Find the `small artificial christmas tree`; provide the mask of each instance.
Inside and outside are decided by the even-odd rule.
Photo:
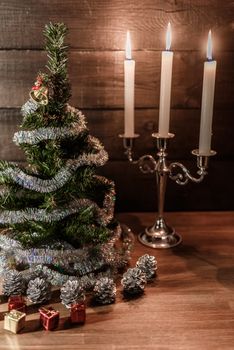
[[[121,234],[120,226],[113,219],[115,195],[114,184],[107,179],[95,174],[96,167],[104,165],[108,159],[108,155],[99,140],[89,134],[84,115],[78,110],[68,104],[70,93],[70,87],[67,74],[67,56],[64,41],[67,31],[63,23],[51,24],[45,26],[46,49],[48,58],[47,73],[39,73],[36,81],[30,92],[30,100],[26,102],[22,109],[23,120],[20,131],[15,133],[13,141],[25,151],[28,166],[22,170],[18,165],[4,161],[0,161],[0,182],[1,186],[0,197],[0,227],[6,228],[0,235],[0,272],[13,265],[24,277],[27,282],[38,277],[45,278],[54,285],[62,285],[72,276],[86,278],[86,285],[95,285],[95,279],[105,276],[105,271],[115,270],[125,261],[127,254],[115,246]],[[87,277],[91,275],[92,281],[88,283]]]

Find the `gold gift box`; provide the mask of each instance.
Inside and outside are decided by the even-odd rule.
[[[4,329],[10,331],[14,333],[18,333],[24,326],[25,324],[26,314],[17,310],[11,310],[10,312],[5,314],[4,319]]]

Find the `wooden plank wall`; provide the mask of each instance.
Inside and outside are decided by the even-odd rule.
[[[212,27],[214,42],[214,54],[217,61],[217,75],[215,97],[213,140],[212,146],[219,153],[210,163],[209,175],[202,184],[181,187],[169,181],[166,204],[166,210],[219,210],[234,209],[234,161],[234,144],[233,140],[234,122],[234,1],[206,0],[144,0],[65,0],[10,0],[0,1],[0,158],[15,161],[24,161],[24,156],[11,141],[13,134],[21,120],[19,108],[25,102],[38,70],[43,69],[46,59],[43,49],[42,29],[50,21],[64,21],[69,29],[69,70],[73,93],[71,104],[82,109],[88,118],[90,132],[101,139],[110,155],[110,162],[100,172],[115,180],[117,189],[117,210],[156,210],[155,180],[153,175],[143,175],[133,166],[128,164],[123,154],[122,143],[118,136],[123,130],[123,65],[126,30],[131,30],[133,54],[136,63],[136,131],[142,135],[136,142],[135,155],[139,156],[145,153],[154,154],[155,148],[150,134],[157,130],[158,118],[160,74],[160,55],[164,46],[165,30],[169,20],[172,25],[174,58],[172,92],[171,131],[176,133],[176,138],[170,142],[169,158],[183,162],[195,171],[193,157],[189,152],[198,145],[202,80],[206,41],[208,30]]]

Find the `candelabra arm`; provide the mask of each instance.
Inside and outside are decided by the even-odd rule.
[[[181,185],[185,185],[187,184],[189,180],[195,183],[201,183],[207,174],[208,163],[209,157],[214,155],[217,153],[214,151],[210,151],[210,153],[206,155],[201,155],[198,150],[193,150],[191,153],[197,157],[197,164],[198,170],[197,172],[198,176],[196,177],[191,175],[190,171],[181,163],[179,162],[174,162],[169,165],[170,173],[169,177],[173,180],[178,184]],[[175,170],[178,169],[177,173]]]
[[[126,136],[122,134],[118,136],[123,139],[123,145],[125,150],[124,153],[127,157],[128,160],[131,164],[138,165],[138,166],[142,173],[147,174],[151,173],[155,173],[157,167],[157,163],[153,156],[151,155],[144,155],[142,156],[138,159],[134,160],[133,155],[133,148],[135,139],[140,136],[137,134],[135,134],[131,137],[126,137]]]
[[[142,173],[147,174],[151,174],[156,172],[157,167],[158,163],[157,162],[154,158],[153,156],[149,155],[145,155],[141,157],[134,163],[137,164],[138,164],[139,168],[140,169]]]
[[[188,182],[190,180],[195,183],[199,183],[203,181],[204,178],[207,173],[204,168],[201,169],[197,172],[199,176],[197,178],[191,175],[190,171],[181,163],[177,162],[174,162],[169,165],[170,172],[171,170],[169,178],[173,180],[178,184],[181,185],[186,185]],[[175,173],[175,169],[178,168],[182,171],[180,172]]]

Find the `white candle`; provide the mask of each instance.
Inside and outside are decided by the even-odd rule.
[[[160,91],[159,114],[159,129],[158,133],[162,136],[167,136],[169,132],[170,111],[171,95],[171,89],[172,71],[173,57],[173,53],[170,49],[171,45],[171,26],[169,22],[167,29],[166,38],[166,51],[162,51],[161,66],[161,78]]]
[[[214,93],[215,87],[216,65],[216,61],[212,59],[212,48],[211,29],[208,34],[207,51],[207,60],[204,64],[203,83],[202,97],[201,118],[200,126],[199,149],[199,154],[205,155],[209,155],[211,148],[212,124],[213,113]]]
[[[127,34],[126,47],[126,58],[124,62],[124,105],[125,111],[124,109],[125,120],[124,127],[125,125],[124,132],[124,136],[127,137],[133,137],[134,135],[134,92],[135,70],[135,62],[132,58],[131,47],[130,34],[128,30]]]

